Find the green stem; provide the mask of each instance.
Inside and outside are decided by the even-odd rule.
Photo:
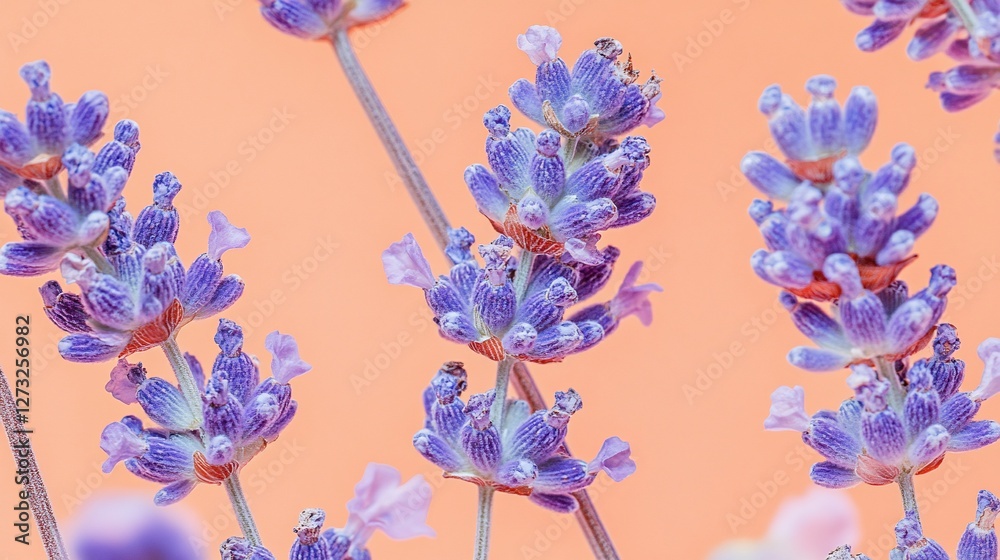
[[[487,486],[480,486],[478,494],[477,530],[474,553],[474,560],[487,560],[489,555],[492,505],[494,493],[494,488]]]
[[[914,514],[919,523],[919,514],[912,473],[907,471],[900,474],[897,478],[897,483],[900,488],[903,504],[905,514]]]
[[[331,40],[336,54],[346,76],[368,116],[375,130],[420,213],[441,249],[447,247],[449,223],[440,205],[431,190],[367,76],[349,40],[346,29],[342,28],[332,33]]]
[[[239,479],[239,471],[235,471],[225,480],[224,484],[238,522],[241,528],[242,533],[249,543],[254,546],[263,546],[259,532],[257,528]]]
[[[199,426],[203,424],[204,419],[201,392],[194,378],[193,372],[178,345],[175,338],[172,336],[161,344],[163,350],[177,378],[180,390],[188,404]]]
[[[25,463],[28,476],[24,479],[22,492],[26,492],[31,513],[37,523],[42,542],[47,556],[51,560],[67,560],[69,557],[65,549],[51,503],[28,436],[32,432],[26,429],[17,411],[18,407],[6,377],[0,369],[0,415],[16,465],[20,471]]]
[[[980,38],[980,29],[978,17],[967,0],[947,0],[952,9],[962,21],[968,32],[971,39],[977,42]]]
[[[101,273],[111,275],[116,275],[116,272],[114,268],[107,259],[97,248],[90,246],[86,246],[81,248],[84,253],[97,267]]]
[[[880,377],[884,378],[890,385],[889,398],[889,403],[895,410],[900,411],[902,410],[906,392],[896,371],[894,362],[880,357],[874,359]]]
[[[194,378],[193,372],[178,345],[175,338],[171,335],[161,346],[177,378],[180,389],[195,417],[198,425],[202,427],[204,420],[201,392]],[[246,540],[255,546],[262,546],[260,535],[239,480],[238,470],[232,473],[224,482],[225,488],[241,530]],[[199,428],[199,435],[204,443],[207,444],[204,432]]]

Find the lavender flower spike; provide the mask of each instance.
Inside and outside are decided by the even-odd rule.
[[[434,279],[427,262],[410,234],[383,253],[383,262],[389,282],[421,287],[443,337],[467,345],[476,352],[498,361],[509,355],[536,362],[560,361],[569,355],[589,349],[616,330],[622,319],[635,314],[645,325],[652,319],[648,295],[662,289],[656,284],[635,285],[642,269],[640,262],[633,265],[615,296],[608,302],[591,304],[566,317],[567,310],[596,292],[609,281],[619,251],[611,246],[601,252],[601,264],[594,265],[562,260],[545,255],[535,256],[524,296],[518,300],[509,271],[516,268],[517,262],[511,254],[515,242],[506,236],[500,236],[491,244],[478,247],[484,262],[482,266],[472,257],[471,249],[474,239],[468,231],[462,228],[450,231],[450,242],[446,251],[453,264],[450,274]]]
[[[224,276],[220,257],[228,249],[245,246],[249,239],[245,231],[232,226],[221,212],[213,212],[208,216],[213,229],[209,237],[209,251],[201,255],[185,270],[173,245],[176,234],[176,210],[169,202],[181,187],[171,173],[158,175],[154,185],[154,203],[143,210],[134,225],[123,204],[115,207],[110,235],[102,248],[113,270],[104,271],[88,259],[68,257],[63,263],[64,275],[68,269],[80,288],[79,307],[73,306],[74,321],[57,322],[69,335],[60,341],[59,352],[66,360],[82,362],[97,362],[125,356],[157,346],[175,334],[177,330],[191,321],[212,316],[228,308],[241,296],[245,284],[236,275]],[[59,284],[47,287],[49,299],[58,299],[63,293]]]
[[[172,503],[182,498],[199,483],[220,484],[275,440],[293,419],[298,407],[288,383],[291,379],[309,370],[310,366],[299,358],[297,345],[292,337],[275,332],[267,337],[265,345],[272,354],[272,376],[262,381],[255,359],[243,351],[243,331],[236,323],[222,318],[215,339],[220,351],[214,360],[210,377],[197,381],[202,395],[203,426],[192,426],[193,415],[187,402],[176,387],[157,377],[147,378],[141,365],[134,366],[122,360],[113,372],[108,389],[124,402],[137,402],[149,418],[159,424],[158,428],[144,428],[139,420],[131,416],[108,426],[102,436],[102,448],[110,455],[104,469],[109,471],[122,459],[129,471],[141,478],[166,485],[153,500],[160,504]],[[192,369],[201,370],[200,364],[191,357]],[[203,437],[192,436],[195,429],[199,429]]]
[[[899,407],[893,406],[890,381],[882,378],[868,365],[855,365],[848,381],[855,394],[854,398],[845,401],[837,411],[820,411],[802,424],[801,400],[796,392],[787,388],[778,389],[772,397],[772,413],[767,422],[775,429],[790,429],[802,432],[804,442],[818,452],[824,460],[814,465],[811,472],[812,480],[821,487],[844,488],[863,482],[873,485],[890,484],[902,473],[923,474],[939,468],[947,453],[968,451],[989,445],[1000,439],[1000,423],[974,419],[982,403],[992,393],[979,391],[959,392],[964,375],[965,364],[951,355],[960,344],[951,325],[942,324],[934,342],[935,353],[932,357],[915,361],[901,379],[906,388]],[[991,353],[984,374],[984,384],[991,378]]]
[[[582,53],[571,72],[563,60],[556,55],[562,41],[558,32],[550,27],[535,25],[517,38],[517,45],[538,68],[535,83],[522,79],[513,84],[509,91],[512,102],[520,111],[533,120],[558,132],[568,138],[587,138],[596,142],[624,134],[642,124],[652,125],[659,121],[657,110],[653,103],[660,95],[660,79],[654,72],[642,86],[636,83],[639,72],[632,67],[631,56],[625,62],[617,59],[623,52],[621,44],[613,38],[601,38],[596,41],[594,49]]]
[[[994,526],[996,518],[1000,509],[1000,501],[995,495],[983,489],[978,495],[976,517],[973,523],[970,523],[962,536],[957,549],[957,560],[997,560],[998,554],[998,543]]]
[[[260,10],[265,19],[280,31],[305,39],[325,39],[339,29],[344,29],[370,23],[385,18],[404,5],[404,0],[321,0],[317,1],[301,0],[260,0],[261,6]]]
[[[620,481],[635,472],[636,464],[630,457],[631,449],[627,443],[616,437],[606,439],[594,461],[587,462],[567,456],[561,451],[570,417],[583,406],[580,397],[573,389],[557,393],[553,407],[532,414],[526,402],[513,400],[507,402],[502,426],[493,426],[489,414],[494,398],[493,392],[470,396],[467,406],[460,397],[464,389],[465,370],[447,365],[436,374],[427,392],[430,397],[425,427],[414,436],[413,445],[426,459],[445,470],[445,478],[455,478],[504,492],[527,496],[538,505],[560,512],[573,512],[580,506],[572,494],[589,486],[603,469],[613,480]]]
[[[85,148],[99,139],[109,112],[108,98],[104,93],[97,91],[86,92],[76,103],[65,104],[59,95],[50,90],[51,69],[46,61],[38,61],[23,65],[19,73],[31,91],[31,97],[26,109],[26,123],[20,123],[13,114],[0,110],[0,166],[24,179],[45,180],[53,178],[64,167],[61,158],[66,150],[75,144]]]

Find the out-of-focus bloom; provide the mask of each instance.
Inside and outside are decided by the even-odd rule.
[[[883,378],[867,365],[856,365],[848,381],[856,396],[844,402],[837,411],[824,410],[817,413],[806,423],[800,422],[805,408],[795,391],[786,387],[778,389],[772,397],[771,415],[765,423],[768,429],[802,431],[804,442],[823,456],[824,460],[814,465],[810,474],[816,485],[833,488],[844,488],[863,482],[873,485],[891,484],[903,473],[922,474],[938,468],[947,452],[962,452],[980,448],[1000,440],[1000,424],[991,420],[973,420],[982,403],[1000,390],[1000,339],[990,339],[981,344],[978,352],[986,365],[978,388],[970,392],[958,392],[964,377],[965,364],[951,355],[960,345],[952,325],[942,324],[935,339],[933,357],[916,361],[901,377],[897,383]]]
[[[784,291],[780,298],[798,329],[816,344],[818,348],[802,346],[794,348],[787,357],[793,365],[809,371],[832,371],[851,364],[870,363],[879,357],[891,361],[902,359],[920,350],[930,341],[937,323],[946,309],[948,293],[956,282],[955,271],[944,264],[932,268],[928,287],[911,296],[905,283],[898,280],[877,294],[863,288],[857,266],[848,255],[830,255],[824,268],[825,273],[842,289],[841,298],[831,305],[832,314],[828,315],[820,306],[812,302],[798,300],[794,295]]]
[[[109,103],[106,95],[98,91],[88,91],[75,103],[65,103],[61,97],[50,90],[51,71],[49,66],[44,60],[23,65],[19,73],[31,91],[31,98],[27,105],[25,123],[21,123],[13,113],[0,110],[0,166],[24,179],[47,180],[55,176],[63,167],[62,157],[64,152],[74,144],[83,147],[89,146],[99,139],[109,112]]]
[[[288,555],[290,560],[371,560],[372,556],[367,547],[368,540],[379,530],[391,538],[401,540],[434,535],[434,531],[426,524],[432,489],[419,474],[403,484],[400,472],[389,465],[369,463],[361,481],[356,485],[354,498],[347,503],[348,519],[345,527],[322,530],[327,514],[321,509],[305,509],[300,515],[298,524],[294,530],[297,536]],[[232,537],[223,543],[221,550],[222,560],[274,560],[275,556],[265,549],[249,545],[242,537]]]
[[[404,0],[260,0],[261,5],[260,10],[265,19],[280,31],[305,39],[323,39],[340,29],[345,29],[374,22],[387,17],[404,5]]]
[[[564,253],[586,264],[599,264],[601,255],[596,245],[603,230],[631,225],[648,217],[655,208],[655,196],[640,190],[640,182],[649,163],[650,146],[643,137],[629,136],[619,144],[581,145],[574,140],[565,142],[555,130],[544,130],[537,135],[528,128],[510,129],[510,110],[502,105],[485,113],[484,122],[489,132],[486,149],[490,169],[477,163],[466,169],[465,180],[480,210],[499,233],[509,236],[520,246],[531,251],[558,257]]]
[[[827,76],[816,76],[806,83],[814,98],[807,110],[800,107],[775,85],[765,90],[759,105],[769,117],[771,132],[787,159],[785,164],[765,152],[751,152],[744,157],[740,167],[749,180],[772,201],[754,200],[749,213],[758,225],[768,248],[757,251],[750,262],[760,278],[808,299],[829,300],[840,297],[840,287],[824,275],[823,267],[830,254],[847,253],[857,262],[864,288],[877,292],[889,285],[916,256],[912,252],[917,238],[929,229],[938,212],[938,202],[924,193],[910,209],[899,212],[899,199],[917,162],[913,148],[901,143],[892,149],[891,161],[874,172],[867,171],[856,157],[868,146],[878,117],[875,97],[868,88],[855,87],[842,108],[833,97],[835,81]],[[775,208],[774,201],[787,201],[786,208]]]
[[[624,53],[621,43],[609,36],[595,41],[595,48],[582,53],[571,71],[563,60],[556,55],[563,41],[557,30],[546,26],[533,26],[517,38],[517,45],[537,67],[535,84],[523,78],[512,84],[509,92],[513,105],[534,121],[555,131],[567,138],[587,138],[599,144],[606,139],[622,135],[643,124],[651,126],[663,119],[663,112],[654,105],[660,96],[660,79],[654,72],[642,86],[636,82],[639,72],[633,68],[630,54],[624,62],[618,59]]]
[[[427,459],[445,471],[444,477],[461,479],[482,486],[489,486],[499,491],[528,496],[530,500],[544,507],[561,512],[574,512],[579,506],[572,493],[590,485],[602,470],[619,482],[636,470],[629,445],[615,436],[606,440],[595,459],[589,463],[566,455],[562,448],[571,416],[582,407],[582,401],[576,391],[557,392],[552,408],[531,413],[529,405],[525,401],[511,400],[507,402],[502,426],[494,426],[489,416],[494,400],[494,391],[471,396],[466,405],[460,397],[466,386],[466,373],[461,364],[449,363],[438,372],[424,396],[426,416],[425,427],[414,436],[414,447]]]
[[[4,203],[5,211],[17,225],[23,241],[6,243],[0,250],[0,274],[19,276],[34,276],[55,270],[67,254],[77,255],[86,250],[97,250],[108,233],[113,207],[119,202],[138,149],[138,128],[133,121],[120,121],[115,129],[115,139],[104,146],[96,156],[80,144],[73,144],[53,160],[59,162],[59,170],[65,164],[69,181],[68,190],[64,192],[50,182],[28,181],[18,178],[0,190],[5,194]]]
[[[708,560],[819,560],[826,557],[832,550],[847,543],[855,543],[861,535],[857,509],[846,495],[838,491],[814,488],[805,495],[788,499],[782,503],[773,520],[766,537],[760,540],[740,540],[725,544],[711,554]]]
[[[841,0],[849,10],[862,15],[875,16],[875,21],[857,34],[856,43],[861,50],[872,51],[880,49],[900,36],[911,24],[920,23],[907,48],[907,55],[914,60],[923,60],[941,51],[961,64],[945,72],[936,72],[931,75],[928,87],[940,93],[942,104],[946,110],[953,111],[964,109],[986,98],[992,90],[1000,85],[1000,5],[990,0],[963,1],[964,9],[956,10],[945,0]]]
[[[97,497],[87,502],[82,510],[77,514],[70,541],[73,557],[80,560],[193,560],[199,556],[193,544],[197,538],[194,528],[179,512],[153,507],[147,500],[132,496],[119,495]]]
[[[80,296],[65,293],[57,282],[49,281],[40,290],[49,315],[58,326],[70,334],[59,342],[59,353],[67,360],[81,362],[97,362],[125,356],[156,346],[173,336],[184,325],[194,320],[212,316],[228,308],[241,296],[244,286],[242,279],[235,275],[223,276],[222,255],[229,249],[244,247],[250,240],[246,231],[232,226],[220,211],[210,212],[208,218],[212,228],[207,251],[185,269],[173,245],[177,235],[177,211],[171,203],[181,185],[171,173],[158,175],[154,188],[154,203],[143,210],[134,222],[121,203],[112,211],[111,233],[104,245],[104,253],[113,270],[103,271],[89,259],[69,257],[63,266],[65,275],[76,281],[81,290]]]
[[[602,263],[597,265],[569,262],[543,255],[534,258],[524,297],[518,301],[512,277],[518,263],[511,254],[514,244],[510,238],[501,236],[491,244],[478,247],[485,264],[481,267],[470,251],[474,239],[468,231],[463,228],[451,231],[447,253],[453,264],[450,272],[435,279],[426,260],[411,233],[385,251],[381,257],[390,283],[411,285],[423,289],[442,336],[450,340],[468,345],[477,352],[497,361],[508,355],[535,362],[559,361],[568,355],[589,349],[613,332],[626,316],[635,315],[646,325],[652,320],[648,294],[662,289],[654,284],[636,285],[641,269],[641,262],[633,265],[618,292],[610,301],[587,306],[565,318],[567,308],[587,299],[607,283],[619,253],[617,249],[609,247],[602,251]]]
[[[311,369],[299,358],[294,339],[276,332],[268,335],[265,345],[272,355],[272,377],[261,381],[256,360],[242,350],[243,330],[234,322],[222,318],[215,339],[220,348],[208,380],[196,379],[204,393],[202,414],[204,422],[200,424],[179,389],[164,379],[147,376],[141,364],[133,365],[121,360],[113,371],[108,390],[125,403],[138,402],[148,417],[161,427],[144,429],[139,418],[129,416],[106,427],[101,439],[101,447],[109,454],[103,470],[109,473],[117,462],[123,461],[128,470],[139,477],[166,485],[153,500],[160,505],[172,503],[186,496],[199,482],[218,484],[245,465],[269,443],[274,441],[295,415],[298,403],[291,398],[290,379]],[[193,357],[187,357],[197,372],[202,368]],[[201,438],[194,434],[200,430]]]

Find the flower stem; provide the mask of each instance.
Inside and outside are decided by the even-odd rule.
[[[494,493],[494,488],[487,486],[480,486],[478,494],[478,504],[477,529],[474,556],[474,560],[487,560],[489,555],[492,505]]]
[[[587,490],[583,489],[572,493],[579,505],[579,509],[575,512],[575,516],[597,560],[619,560],[619,556],[615,548],[612,540]],[[547,408],[545,400],[524,362],[519,362],[513,365],[511,380],[519,396],[528,403],[532,410],[539,410]],[[571,455],[568,447],[564,442],[564,450]]]
[[[90,246],[81,247],[84,253],[95,265],[102,274],[115,275],[115,270],[114,268],[107,259],[97,248]]]
[[[913,481],[913,474],[907,471],[900,474],[897,478],[897,483],[900,488],[903,504],[905,514],[913,514],[919,523],[919,513],[915,493],[915,489]]]
[[[879,376],[883,378],[890,384],[889,397],[889,403],[896,411],[902,411],[906,395],[906,390],[902,385],[898,374],[897,374],[894,362],[880,357],[876,357],[875,362]]]
[[[970,38],[974,41],[981,39],[979,21],[976,13],[972,8],[968,0],[947,0],[951,8],[961,20],[969,34]]]
[[[161,344],[164,352],[177,378],[180,389],[195,417],[199,426],[203,425],[204,421],[201,393],[190,367],[179,347],[173,335]],[[260,535],[240,483],[237,470],[226,479],[224,484],[235,515],[244,537],[249,542],[255,546],[262,546]],[[203,442],[207,444],[204,432],[199,427],[199,435]]]
[[[0,369],[0,414],[15,463],[19,466],[26,463],[27,477],[23,485],[23,491],[27,493],[31,512],[38,526],[44,548],[49,560],[65,560],[69,558],[64,546],[49,497],[27,434],[32,433],[25,428],[17,410],[17,405],[6,377]]]
[[[448,220],[381,102],[373,86],[365,74],[344,30],[339,30],[331,36],[335,51],[347,77],[388,153],[421,214],[442,250],[447,246]],[[618,560],[618,555],[606,530],[586,490],[573,493],[581,506],[575,515],[597,560]],[[539,389],[524,363],[516,362],[512,367],[514,385],[517,392],[535,410],[547,408]],[[521,269],[527,271],[531,268],[522,264],[528,260],[533,260],[533,255],[526,251],[521,254]],[[477,554],[479,542],[477,538]]]
[[[241,528],[242,533],[249,543],[254,546],[263,546],[259,532],[257,528],[239,479],[239,471],[235,471],[225,480],[224,484],[238,522]]]
[[[180,389],[191,410],[194,415],[198,425],[202,424],[204,419],[201,392],[197,385],[190,367],[179,347],[173,335],[161,344],[163,350],[177,378]]]
[[[448,242],[447,233],[450,227],[444,212],[432,192],[381,101],[376,91],[364,71],[349,40],[346,29],[339,29],[332,34],[331,38],[335,52],[346,76],[368,116],[410,195],[435,238],[440,248],[444,249]]]

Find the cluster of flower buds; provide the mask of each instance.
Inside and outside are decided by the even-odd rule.
[[[284,32],[300,38],[316,40],[327,38],[336,31],[381,20],[400,8],[404,4],[404,0],[260,0],[261,5],[260,10],[264,18],[276,28]]]
[[[133,365],[122,359],[112,373],[106,389],[125,404],[139,403],[146,415],[160,427],[144,429],[141,421],[133,415],[107,426],[102,434],[101,447],[109,455],[103,469],[109,473],[120,460],[135,476],[166,485],[153,499],[158,505],[173,503],[187,495],[199,483],[220,484],[254,457],[268,443],[273,442],[292,419],[298,405],[291,397],[290,380],[312,368],[300,359],[296,343],[292,337],[275,332],[268,335],[264,345],[272,356],[271,366],[272,376],[261,382],[256,359],[243,352],[243,330],[233,322],[222,319],[215,338],[220,350],[207,380],[198,361],[192,356],[186,356],[203,399],[202,410],[192,410],[179,388],[162,378],[148,377],[141,363]]]
[[[994,525],[995,519],[1000,511],[1000,500],[989,491],[980,491],[977,501],[976,520],[969,524],[958,543],[956,560],[996,560],[998,556],[998,548]],[[950,556],[940,544],[924,535],[919,517],[913,512],[909,512],[895,527],[897,547],[890,551],[890,560],[949,560]],[[832,556],[827,560],[840,560],[837,556]],[[845,560],[852,558],[846,555]],[[868,558],[862,555],[862,559]]]
[[[930,228],[939,210],[936,200],[924,194],[906,211],[898,212],[899,199],[917,162],[912,147],[900,143],[892,150],[891,161],[872,173],[864,168],[856,157],[868,146],[877,122],[876,98],[868,88],[855,87],[842,108],[833,97],[836,82],[828,76],[814,76],[806,84],[813,97],[808,109],[803,109],[777,86],[766,88],[759,105],[769,119],[771,132],[787,160],[787,164],[760,150],[746,154],[740,167],[751,183],[771,200],[754,200],[749,213],[757,224],[768,247],[753,254],[752,267],[762,279],[808,299],[829,300],[840,296],[840,287],[824,275],[824,267],[830,255],[844,253],[855,259],[865,288],[876,292],[886,287],[917,257],[911,253],[917,238]],[[786,201],[786,207],[776,209],[772,201]]]
[[[52,176],[43,181],[17,176],[3,187],[5,211],[17,225],[23,241],[6,243],[0,250],[0,274],[16,276],[35,276],[56,270],[65,255],[93,251],[103,243],[108,232],[114,209],[119,202],[138,150],[138,127],[133,121],[123,120],[116,125],[114,140],[104,145],[96,155],[80,144],[72,144],[59,155],[49,159],[59,163]],[[62,169],[67,170],[68,188],[65,193],[54,180]]]
[[[942,52],[959,64],[944,72],[934,72],[930,75],[927,87],[938,93],[943,107],[948,111],[960,111],[986,99],[992,91],[1000,86],[1000,4],[992,0],[841,0],[847,9],[857,14],[876,17],[874,22],[857,34],[856,43],[863,51],[875,51],[895,40],[911,25],[920,23],[907,48],[907,54],[912,60],[920,61]],[[1000,147],[995,153],[1000,162]]]
[[[434,531],[425,523],[431,494],[431,487],[419,474],[403,484],[399,471],[390,466],[372,463],[367,467],[362,479],[355,487],[355,497],[347,503],[348,519],[344,528],[322,529],[327,514],[321,509],[306,509],[300,514],[298,526],[294,530],[297,537],[290,550],[289,560],[371,560],[372,556],[366,545],[376,531],[382,531],[391,538],[401,540],[434,535]],[[221,548],[222,560],[275,560],[275,556],[265,548],[249,545],[244,538],[234,537],[224,542]]]
[[[576,391],[557,392],[552,408],[531,413],[528,403],[518,400],[507,400],[501,426],[495,426],[489,417],[495,395],[493,391],[472,395],[466,405],[460,397],[467,385],[467,375],[461,363],[449,362],[437,373],[424,395],[426,426],[413,437],[414,447],[427,459],[445,471],[445,477],[459,479],[507,493],[526,495],[536,504],[560,512],[573,512],[579,505],[571,494],[590,485],[602,470],[616,481],[621,481],[635,471],[628,444],[616,437],[607,439],[594,460],[589,463],[569,456],[563,448],[571,416],[582,407],[582,400]]]
[[[661,96],[660,87],[661,79],[653,72],[642,86],[636,82],[639,72],[633,68],[630,54],[625,61],[619,60],[624,51],[620,42],[610,37],[595,40],[595,48],[582,52],[571,72],[564,60],[556,55],[563,41],[557,30],[546,26],[533,26],[518,38],[518,46],[537,67],[535,84],[521,78],[510,87],[509,94],[514,105],[526,116],[568,138],[582,138],[591,140],[598,145],[611,138],[622,135],[641,125],[652,126],[664,119],[664,112],[655,105]]]
[[[519,299],[514,283],[518,262],[511,254],[515,242],[505,236],[478,248],[484,262],[481,267],[470,251],[474,238],[465,228],[450,231],[447,252],[453,266],[448,274],[435,278],[427,261],[411,234],[382,253],[388,281],[422,288],[443,338],[471,346],[478,353],[498,361],[508,355],[535,362],[559,361],[568,355],[591,348],[615,330],[622,318],[636,314],[645,325],[652,321],[648,293],[661,290],[656,284],[636,285],[642,263],[635,263],[612,301],[585,306],[565,319],[566,309],[588,298],[608,283],[619,253],[613,246],[603,250],[602,264],[592,265],[542,255],[534,256],[523,297]]]
[[[841,296],[830,305],[831,315],[814,302],[800,300],[790,292],[783,292],[779,300],[789,312],[796,327],[819,347],[800,346],[793,349],[787,357],[792,364],[808,371],[832,371],[852,364],[869,363],[880,358],[892,361],[904,359],[925,347],[934,334],[935,326],[946,309],[948,293],[956,282],[955,271],[946,265],[938,265],[932,269],[928,287],[910,297],[906,282],[896,281],[880,291],[874,292],[863,287],[858,268],[847,254],[836,254],[829,257],[824,267],[827,277],[841,289]]]
[[[803,388],[780,387],[773,395],[766,429],[800,431],[804,442],[823,457],[809,472],[816,485],[842,489],[862,482],[873,485],[899,484],[912,490],[912,477],[938,468],[947,453],[978,449],[1000,440],[1000,422],[974,419],[983,401],[1000,391],[1000,339],[989,339],[978,347],[986,366],[978,389],[960,393],[965,364],[952,356],[960,345],[954,326],[940,321],[946,309],[948,292],[956,285],[956,271],[945,264],[932,267],[928,286],[913,295],[897,275],[917,257],[912,253],[917,237],[929,229],[939,209],[932,197],[922,194],[912,209],[897,213],[898,197],[906,187],[916,163],[913,148],[901,143],[892,150],[891,161],[873,173],[864,169],[856,158],[870,142],[877,120],[875,96],[866,88],[854,88],[842,108],[833,97],[836,82],[828,76],[815,76],[806,83],[813,102],[804,110],[776,86],[767,87],[759,103],[786,163],[764,152],[750,152],[741,163],[744,174],[772,201],[754,200],[749,209],[768,246],[753,255],[751,265],[761,279],[784,288],[779,298],[795,324],[817,347],[796,347],[788,355],[789,362],[808,371],[830,371],[851,367],[848,384],[855,394],[835,411],[823,410],[811,416],[805,412]],[[924,8],[944,3],[877,0],[847,3],[881,18],[858,38],[873,44],[899,32]],[[992,528],[996,507],[993,495],[983,491],[976,523],[971,524],[959,548],[959,560],[997,560],[996,539]],[[942,547],[923,536],[915,509],[897,527],[898,547],[891,554],[892,560],[948,559]],[[844,546],[829,555],[828,560],[868,560]],[[910,359],[933,341],[933,356],[910,363]],[[775,209],[773,200],[786,201],[786,208]],[[935,16],[952,17],[946,7]],[[829,301],[829,312],[820,306]]]
[[[68,543],[73,559],[84,560],[192,560],[199,557],[196,544],[200,540],[189,512],[155,507],[147,498],[134,494],[96,494],[86,501],[82,509],[75,516],[74,528]]]
[[[4,193],[24,179],[44,181],[53,178],[63,167],[62,157],[64,152],[75,144],[85,147],[92,145],[100,138],[109,113],[108,97],[100,91],[89,91],[83,94],[76,103],[65,103],[61,97],[50,89],[51,70],[44,60],[23,65],[19,73],[30,89],[31,97],[27,105],[25,123],[20,122],[12,113],[0,109],[0,192]]]
[[[653,126],[664,116],[653,104],[659,96],[659,78],[654,74],[642,88],[634,83],[637,76],[630,63],[616,62],[623,50],[618,42],[609,38],[597,40],[597,47],[582,54],[571,74],[563,60],[555,56],[562,39],[551,27],[533,26],[517,42],[538,67],[535,85],[522,78],[509,89],[513,104],[530,118],[548,128],[537,134],[526,128],[511,129],[511,111],[502,105],[487,112],[483,119],[489,135],[485,144],[489,168],[476,163],[465,171],[465,180],[480,210],[499,233],[506,235],[527,251],[558,257],[563,255],[588,264],[601,264],[603,254],[596,246],[603,230],[631,225],[645,219],[655,209],[655,198],[638,186],[649,163],[650,146],[642,136],[628,136],[620,144],[614,139],[642,124]]]
[[[154,203],[142,210],[135,222],[124,209],[124,198],[112,211],[111,230],[103,247],[103,254],[109,266],[106,271],[87,257],[68,254],[63,263],[63,274],[81,289],[80,295],[64,292],[58,282],[50,281],[40,289],[47,314],[55,324],[70,334],[60,341],[59,352],[65,359],[78,362],[98,362],[125,356],[157,346],[176,334],[178,329],[193,320],[210,317],[230,307],[243,294],[244,282],[238,275],[223,276],[222,255],[228,250],[245,246],[251,240],[245,229],[233,227],[222,212],[212,211],[208,216],[211,227],[207,250],[186,270],[174,248],[178,228],[177,211],[170,203],[181,186],[171,173],[158,175],[154,187]]]
[[[816,485],[835,488],[849,487],[862,482],[873,485],[891,484],[901,473],[922,474],[938,468],[947,452],[970,451],[991,444],[1000,439],[1000,423],[990,420],[973,420],[982,403],[1000,390],[1000,339],[989,339],[980,345],[978,352],[985,365],[980,386],[971,392],[958,392],[964,378],[965,362],[953,357],[953,352],[961,346],[952,325],[942,324],[934,341],[934,357],[917,361],[908,369],[898,372],[898,383],[905,386],[905,393],[893,391],[893,380],[882,378],[868,365],[855,365],[848,381],[856,396],[844,402],[837,411],[822,410],[809,418],[804,409],[804,393],[801,388],[780,387],[772,396],[771,413],[764,426],[771,430],[790,430],[802,432],[804,442],[826,459],[812,467],[811,476]]]

